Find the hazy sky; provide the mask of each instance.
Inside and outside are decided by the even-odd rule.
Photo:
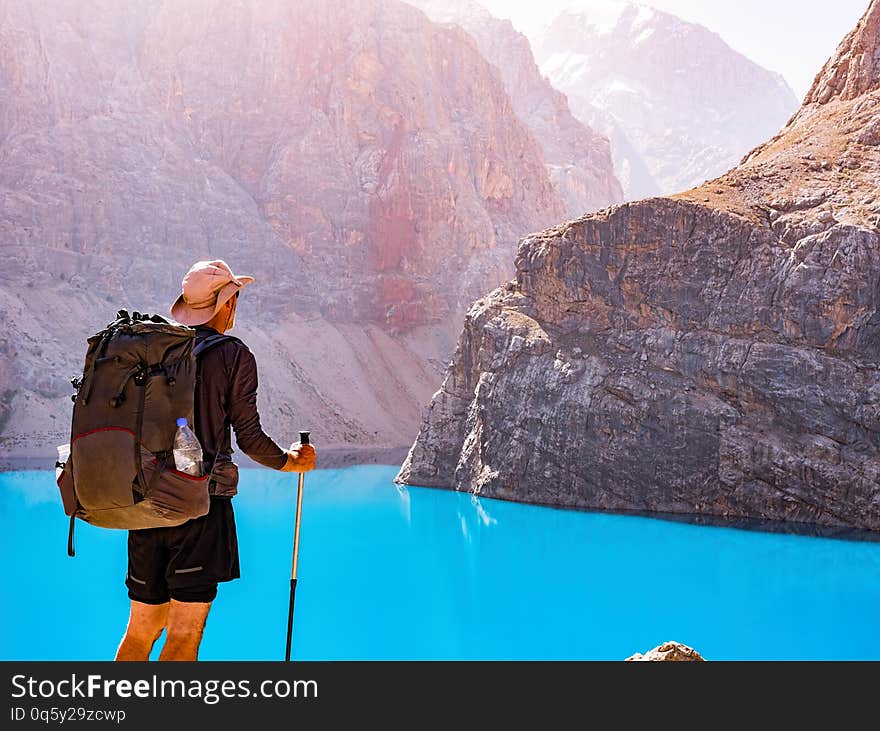
[[[689,21],[697,22],[716,32],[733,48],[759,64],[783,75],[800,99],[804,96],[817,73],[846,33],[850,31],[867,8],[870,0],[642,0],[640,4],[652,6],[669,12]],[[530,28],[539,28],[561,9],[571,4],[571,0],[477,0],[497,16],[509,18],[519,30],[528,34]]]

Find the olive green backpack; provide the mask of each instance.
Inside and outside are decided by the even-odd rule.
[[[197,356],[232,336],[212,335],[195,345],[195,330],[159,316],[119,311],[115,320],[89,339],[82,377],[70,379],[75,388],[69,451],[66,461],[55,466],[65,514],[71,517],[67,553],[74,556],[73,535],[76,517],[96,526],[121,529],[136,529],[173,526],[209,512],[209,473],[198,477],[174,469],[172,450],[179,416],[193,424],[194,396],[197,379]]]

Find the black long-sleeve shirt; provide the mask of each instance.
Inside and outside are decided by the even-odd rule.
[[[230,424],[234,431],[237,443],[241,450],[256,462],[273,469],[281,470],[287,462],[287,452],[263,431],[257,407],[258,376],[255,358],[246,345],[235,338],[216,345],[199,356],[199,383],[196,389],[194,406],[195,432],[202,446],[205,470],[210,470],[218,451],[217,463],[232,461]],[[195,342],[218,333],[213,328],[196,326]]]

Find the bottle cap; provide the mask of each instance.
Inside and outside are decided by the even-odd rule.
[[[187,424],[187,420],[185,417],[181,417],[176,419],[176,425],[179,427],[186,426]]]

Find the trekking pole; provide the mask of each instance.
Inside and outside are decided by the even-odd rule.
[[[298,477],[298,483],[295,522],[293,552],[289,604],[285,661],[290,662],[295,593],[296,589],[300,526],[304,485],[304,472],[299,472]],[[300,436],[300,445],[309,445],[309,431],[301,431]]]

